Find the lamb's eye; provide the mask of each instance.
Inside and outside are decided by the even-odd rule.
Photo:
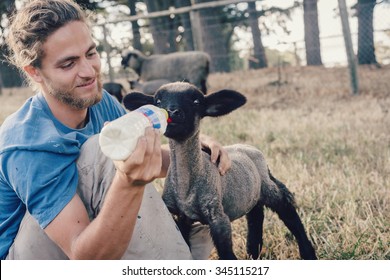
[[[199,105],[200,103],[201,102],[197,99],[196,99],[192,102],[196,105]]]

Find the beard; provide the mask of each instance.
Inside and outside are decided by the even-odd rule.
[[[93,96],[86,98],[77,97],[71,89],[64,89],[56,88],[50,84],[46,84],[48,91],[48,93],[64,104],[65,104],[76,110],[82,110],[90,107],[98,103],[102,98],[102,85],[101,76],[99,73],[96,77],[97,87],[97,91]]]

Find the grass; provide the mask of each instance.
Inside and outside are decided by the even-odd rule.
[[[295,195],[298,203],[301,217],[321,259],[390,259],[390,116],[388,112],[390,105],[390,86],[386,80],[390,78],[390,68],[379,69],[359,68],[361,92],[359,96],[350,96],[347,69],[307,68],[284,69],[282,82],[276,83],[277,79],[276,71],[271,69],[230,74],[215,74],[210,77],[211,91],[226,87],[236,89],[247,96],[248,104],[228,116],[215,120],[205,119],[202,127],[203,132],[216,138],[225,144],[242,142],[254,145],[263,151],[274,175],[284,182]],[[267,210],[264,229],[264,242],[263,259],[298,259],[299,255],[296,243],[286,228],[274,213]],[[235,250],[240,258],[246,258],[245,247],[246,222],[242,219],[234,222],[235,236]]]
[[[284,68],[279,79],[276,69],[254,70],[226,74],[218,73],[209,76],[209,92],[224,88],[230,88],[241,92],[249,99],[247,104],[231,114],[217,119],[204,119],[201,132],[212,136],[224,144],[230,144],[238,142],[254,145],[262,150],[275,177],[284,182],[295,195],[299,208],[299,213],[320,259],[340,260],[345,259],[353,260],[390,259],[390,83],[390,67],[377,68],[359,67],[360,96],[351,96],[347,68],[338,68],[305,67],[303,68]],[[293,237],[274,213],[266,209],[264,225],[264,247],[261,259],[299,259],[298,247]],[[30,93],[26,90],[14,89],[7,89],[0,98],[2,109],[0,115],[0,123],[21,104]],[[239,258],[245,259],[246,227],[244,218],[233,222],[234,249]],[[211,258],[216,258],[215,251]],[[161,185],[163,180],[156,182]]]

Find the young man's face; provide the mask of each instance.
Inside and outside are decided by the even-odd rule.
[[[40,69],[34,68],[35,73],[34,80],[40,83],[44,92],[51,95],[61,102],[75,109],[84,109],[100,101],[102,97],[102,85],[100,75],[100,70],[101,66],[99,54],[97,53],[96,46],[92,39],[90,30],[85,23],[78,21],[74,21],[65,25],[49,36],[43,46],[44,56],[43,56]]]

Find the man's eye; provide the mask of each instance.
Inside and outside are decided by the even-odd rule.
[[[64,64],[60,66],[62,69],[68,69],[72,67],[73,66],[73,62],[69,62],[69,63]]]
[[[98,52],[94,51],[87,54],[88,57],[92,57],[96,55],[97,53]]]

